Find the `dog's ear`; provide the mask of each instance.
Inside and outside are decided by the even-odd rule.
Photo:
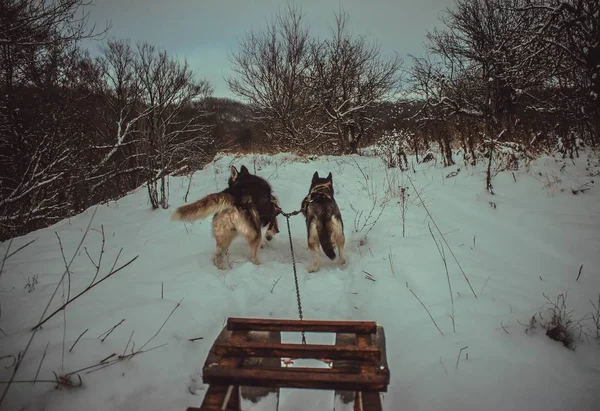
[[[242,165],[240,170],[240,174],[244,175],[245,174],[250,174],[249,171],[245,165]]]
[[[232,165],[231,168],[231,178],[234,182],[236,180],[239,174],[239,173],[236,167]]]
[[[330,182],[332,182],[332,173],[330,172],[327,177],[327,180]]]
[[[316,171],[313,175],[312,179],[312,183],[315,183],[319,177],[318,171]]]

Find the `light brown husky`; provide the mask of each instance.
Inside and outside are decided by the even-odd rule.
[[[217,249],[213,259],[214,264],[220,269],[226,268],[223,256],[228,249],[233,239],[240,235],[246,238],[251,250],[250,260],[255,264],[259,264],[257,253],[262,244],[262,238],[261,227],[269,226],[265,236],[269,242],[278,231],[279,233],[276,217],[280,210],[269,183],[260,177],[250,174],[246,167],[242,166],[239,172],[233,165],[227,188],[220,192],[210,194],[201,199],[189,204],[179,207],[172,215],[171,220],[192,221],[214,215],[212,225],[212,231],[216,241]]]

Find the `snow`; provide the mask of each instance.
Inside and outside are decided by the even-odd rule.
[[[540,328],[525,330],[532,316],[547,309],[546,300],[567,292],[567,306],[576,320],[591,312],[600,292],[600,200],[597,187],[575,196],[570,191],[594,179],[589,175],[598,172],[597,163],[583,155],[572,163],[544,157],[517,171],[500,172],[494,179],[495,197],[484,192],[485,166],[436,167],[432,164],[414,164],[416,173],[385,168],[379,157],[357,156],[300,158],[287,153],[273,156],[222,156],[193,176],[189,202],[226,186],[229,164],[244,165],[270,181],[285,212],[299,208],[314,172],[333,174],[336,197],[344,219],[348,262],[344,267],[322,255],[320,272],[307,274],[310,259],[302,215],[290,219],[305,319],[373,320],[385,327],[391,382],[383,398],[384,410],[600,410],[600,347],[593,328],[589,338],[579,337],[574,351],[546,337]],[[98,207],[84,246],[96,262],[101,248],[101,227],[107,236],[100,279],[107,272],[122,247],[119,265],[138,255],[137,260],[72,303],[63,314],[55,316],[38,331],[15,379],[33,380],[48,342],[49,346],[38,379],[47,380],[99,362],[113,353],[122,354],[131,336],[137,350],[156,333],[180,300],[181,304],[146,348],[167,345],[88,374],[81,372],[82,388],[56,390],[50,383],[14,383],[3,405],[5,410],[182,410],[201,403],[205,390],[200,373],[209,348],[229,316],[298,318],[294,282],[285,219],[280,217],[280,233],[259,254],[260,266],[248,262],[249,249],[241,238],[235,241],[229,252],[232,269],[219,272],[210,261],[215,248],[209,219],[191,224],[168,221],[173,209],[183,203],[189,180],[183,177],[170,179],[170,209],[151,211],[144,186],[119,200]],[[37,238],[35,242],[7,260],[0,281],[1,321],[0,356],[19,353],[25,346],[65,268],[55,232],[60,236],[67,260],[71,258],[94,211],[92,207],[81,214],[12,241],[11,250]],[[431,223],[410,182],[410,178],[474,287],[475,298],[448,249],[444,247],[454,299],[456,332],[452,329],[450,296],[444,265],[427,226]],[[332,392],[281,390],[280,410],[334,409]],[[91,283],[95,270],[82,247],[71,268],[71,296]],[[400,186],[407,187],[406,234],[403,238],[399,200]],[[243,402],[244,409],[274,410],[274,397],[255,403]],[[333,336],[308,334],[308,343],[333,343]],[[0,380],[7,381],[11,376],[10,359],[2,359]],[[439,332],[411,290],[423,301],[444,335]],[[103,343],[97,337],[124,319]],[[39,279],[32,292],[23,287],[35,274]],[[59,307],[62,293],[61,286],[49,310]],[[299,335],[285,333],[282,340],[299,342]],[[64,366],[60,362],[66,321]],[[88,329],[79,342],[68,352],[80,333]],[[0,249],[3,256],[9,243],[4,242]],[[454,178],[444,178],[459,167]],[[336,410],[352,408],[336,404]],[[432,224],[437,242],[442,241]],[[373,207],[370,221],[364,222]],[[364,278],[369,272],[375,281]]]

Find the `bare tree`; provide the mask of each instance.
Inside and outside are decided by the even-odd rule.
[[[397,57],[389,59],[382,58],[378,45],[369,43],[367,36],[352,36],[349,31],[349,14],[341,12],[335,15],[335,24],[331,38],[322,42],[314,41],[311,48],[311,60],[312,80],[310,84],[313,94],[319,97],[316,100],[327,130],[331,130],[336,134],[341,151],[345,153],[356,153],[362,138],[372,130],[377,120],[377,115],[383,107],[382,102],[394,98],[394,93],[399,90],[399,77],[400,61]]]
[[[76,71],[81,55],[77,46],[78,40],[95,36],[94,29],[86,29],[87,15],[85,8],[90,2],[82,0],[68,0],[52,2],[40,0],[1,0],[0,5],[0,100],[0,216],[2,237],[40,226],[40,224],[62,218],[72,207],[65,191],[57,189],[68,184],[71,171],[80,164],[81,140],[85,127],[80,114],[83,109],[81,104],[85,92],[79,87],[80,79]]]
[[[426,103],[420,114],[422,121],[438,124],[442,120],[448,126],[440,143],[447,156],[450,151],[448,132],[457,130],[466,135],[465,150],[471,152],[471,158],[475,159],[474,140],[479,135],[484,148],[490,170],[495,146],[501,139],[511,141],[519,140],[529,144],[529,134],[544,127],[541,121],[532,122],[531,118],[540,119],[543,114],[557,113],[558,109],[554,99],[547,98],[557,79],[557,66],[550,61],[555,57],[551,47],[538,41],[535,32],[545,25],[543,15],[526,6],[532,2],[525,0],[457,0],[454,8],[447,10],[441,20],[444,27],[427,34],[427,46],[432,56],[414,59],[412,72],[413,90],[425,99]],[[486,186],[492,192],[491,176],[488,175]]]
[[[263,32],[250,31],[240,43],[239,50],[230,57],[232,69],[235,74],[227,79],[230,89],[237,95],[248,102],[255,108],[257,119],[265,124],[267,133],[272,140],[288,145],[302,145],[313,135],[314,99],[306,86],[310,70],[309,55],[309,33],[303,22],[302,14],[300,9],[290,5],[285,12],[278,12]]]
[[[363,137],[372,131],[383,100],[390,98],[397,89],[400,62],[398,58],[382,59],[377,45],[369,43],[365,36],[351,36],[348,26],[348,15],[343,13],[336,15],[336,25],[329,40],[322,41],[312,37],[304,25],[301,10],[290,5],[284,13],[278,13],[262,32],[250,32],[240,44],[239,50],[231,58],[235,75],[227,80],[232,91],[256,107],[257,117],[267,125],[268,133],[275,141],[301,148],[309,146],[314,150],[327,145],[331,148],[337,147],[343,152],[355,152]]]
[[[101,53],[96,59],[86,58],[83,69],[89,86],[97,102],[94,106],[94,129],[88,134],[86,150],[91,160],[77,182],[79,194],[91,195],[97,200],[111,198],[143,183],[142,172],[144,168],[142,155],[139,151],[139,128],[140,120],[149,114],[149,109],[140,104],[140,88],[135,69],[136,53],[128,40],[108,40],[100,49]]]
[[[141,102],[148,109],[148,114],[143,116],[140,127],[143,143],[147,187],[151,203],[153,208],[168,208],[168,198],[167,175],[174,173],[181,172],[209,151],[213,142],[209,132],[211,127],[203,120],[207,114],[204,108],[204,101],[212,92],[210,85],[204,80],[196,81],[193,72],[186,62],[182,63],[168,57],[166,51],[159,51],[153,46],[146,43],[140,43],[137,48],[136,73],[139,82]]]
[[[542,22],[531,34],[537,49],[552,49],[552,58],[547,60],[546,64],[555,70],[550,89],[554,104],[558,107],[564,122],[571,120],[572,125],[582,124],[586,127],[579,134],[588,134],[590,143],[595,146],[600,142],[600,0],[541,0],[522,4],[515,8],[524,15],[539,15]],[[562,132],[564,139],[575,134],[563,129]]]

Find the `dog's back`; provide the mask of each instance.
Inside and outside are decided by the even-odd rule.
[[[307,215],[307,228],[310,228],[311,224],[315,224],[320,244],[325,254],[332,260],[336,258],[336,254],[334,248],[334,244],[335,232],[339,231],[343,231],[343,223],[340,211],[335,201],[322,196],[317,196],[310,204],[310,210]]]
[[[340,256],[339,260],[342,265],[345,261],[344,249],[345,239],[343,229],[343,222],[340,210],[335,200],[331,173],[325,178],[319,178],[317,171],[313,176],[309,193],[303,201],[301,209],[306,218],[308,241],[309,248],[313,249],[313,266],[309,267],[309,271],[317,271],[319,262],[318,253],[318,245],[320,245],[326,255],[332,260],[336,258],[336,254],[334,248],[338,248]]]
[[[236,199],[236,206],[244,208],[241,200],[249,195],[252,200],[252,206],[256,207],[263,227],[274,222],[277,212],[277,199],[273,196],[270,184],[265,180],[258,176],[250,174],[246,167],[242,166],[236,177],[232,176],[229,180],[227,191]]]

